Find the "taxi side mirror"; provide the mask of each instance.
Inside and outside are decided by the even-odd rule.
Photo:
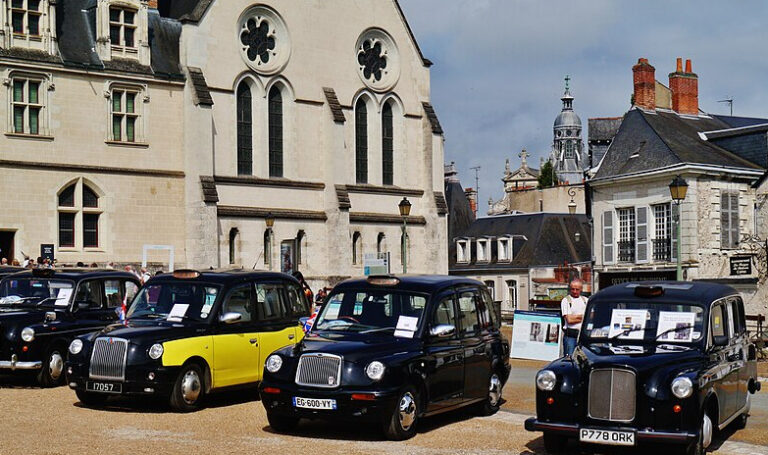
[[[219,321],[225,324],[232,324],[238,322],[242,319],[242,315],[240,313],[234,312],[228,312],[220,316]]]
[[[714,336],[713,339],[713,345],[718,347],[727,346],[729,342],[729,339],[727,335],[722,335],[724,336]]]
[[[79,301],[81,302],[76,302],[72,307],[72,312],[77,312],[81,310],[86,310],[90,308],[90,304],[87,302]]]
[[[448,338],[454,335],[456,330],[454,326],[449,324],[442,324],[435,326],[430,329],[430,336],[438,338]]]

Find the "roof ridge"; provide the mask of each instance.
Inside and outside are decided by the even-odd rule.
[[[680,157],[672,148],[669,144],[662,136],[645,117],[645,112],[638,108],[640,115],[643,120],[658,138],[667,148],[670,152],[677,160],[680,163],[686,163]]]

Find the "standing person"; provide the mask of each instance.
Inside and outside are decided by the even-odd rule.
[[[148,272],[146,267],[141,267],[140,281],[142,286],[151,278],[151,276]]]
[[[582,324],[587,302],[587,298],[581,295],[583,287],[582,279],[576,278],[569,282],[569,293],[561,302],[561,312],[565,333],[563,339],[564,355],[568,357],[572,355],[576,346],[578,335]]]

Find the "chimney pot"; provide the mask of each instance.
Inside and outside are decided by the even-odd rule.
[[[676,72],[682,72],[683,67],[682,66],[682,58],[678,57],[676,60]]]
[[[654,110],[656,106],[655,89],[655,68],[649,64],[647,58],[639,58],[637,64],[633,66],[634,100],[634,105],[645,109]]]
[[[687,58],[685,68],[685,72],[689,74],[692,73],[692,67],[691,60]]]
[[[677,71],[669,74],[669,87],[672,94],[672,109],[677,113],[689,115],[698,115],[698,76],[692,72],[691,62],[690,58],[686,60],[685,72],[682,71],[680,57],[677,60]]]

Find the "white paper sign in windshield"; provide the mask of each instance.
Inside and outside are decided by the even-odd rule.
[[[70,298],[73,292],[73,288],[62,288],[58,290],[56,298],[55,306],[68,306]]]
[[[170,312],[167,317],[167,320],[170,321],[180,322],[184,317],[189,307],[189,304],[174,304]]]
[[[330,321],[338,319],[341,308],[341,302],[337,301],[327,303],[328,307],[324,315],[324,320]]]
[[[618,336],[621,339],[633,339],[640,340],[644,338],[646,322],[648,314],[647,310],[630,310],[614,309],[612,312],[611,322],[609,330],[609,338]]]
[[[684,312],[660,312],[656,337],[661,341],[690,342],[693,338],[693,328],[695,320],[695,314]]]
[[[413,338],[415,332],[417,328],[418,321],[418,317],[399,316],[396,328],[394,334],[396,337]]]

